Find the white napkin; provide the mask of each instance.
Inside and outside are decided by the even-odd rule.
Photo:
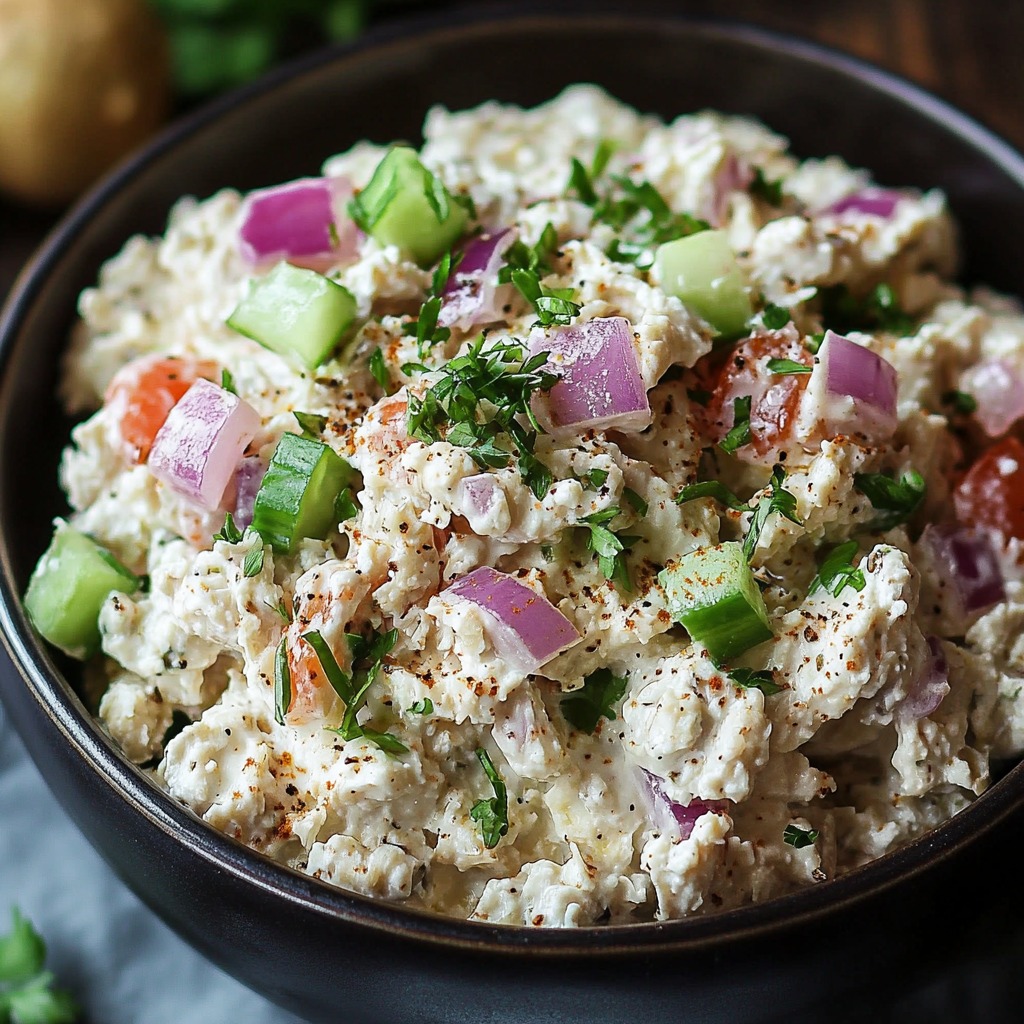
[[[181,1024],[184,1020],[211,1024],[298,1024],[299,1019],[266,1001],[220,971],[182,941],[128,890],[83,838],[55,801],[0,708],[0,935],[9,931],[10,908],[16,904],[42,934],[48,946],[47,967],[56,973],[59,986],[70,991],[83,1008],[83,1019],[104,1024]]]

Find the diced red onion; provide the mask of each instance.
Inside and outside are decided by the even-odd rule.
[[[1003,577],[997,552],[989,535],[985,532],[952,527],[941,527],[930,523],[923,532],[921,540],[930,547],[941,577],[952,584],[965,614],[972,614],[1005,600],[1006,594]]]
[[[493,233],[481,235],[470,240],[462,250],[462,258],[442,291],[443,303],[438,315],[438,323],[445,327],[458,327],[463,330],[469,330],[477,324],[493,322],[502,318],[503,296],[507,295],[508,289],[498,283],[499,270],[503,266],[505,253],[518,237],[516,229],[504,229]]]
[[[1024,379],[1010,362],[999,358],[982,362],[966,370],[960,378],[959,388],[977,400],[977,407],[973,415],[990,437],[999,437],[1024,415]]]
[[[934,635],[926,638],[929,651],[929,657],[921,673],[904,699],[899,705],[899,711],[902,717],[917,720],[928,716],[936,710],[950,690],[948,664],[943,651],[940,639]]]
[[[237,467],[235,474],[235,492],[233,517],[237,527],[243,530],[251,524],[255,499],[267,469],[267,464],[259,455],[243,457]]]
[[[751,165],[730,151],[715,177],[713,185],[713,196],[706,217],[714,227],[721,227],[727,216],[730,199],[734,192],[747,190],[754,177]]]
[[[496,509],[505,498],[505,493],[494,474],[483,473],[461,479],[456,488],[454,507],[469,521],[471,527],[475,530],[491,518]]]
[[[637,775],[640,791],[649,812],[651,823],[662,831],[677,834],[682,841],[689,838],[698,819],[707,813],[726,814],[729,809],[729,801],[694,799],[685,805],[674,802],[667,795],[664,788],[664,780],[641,767]]]
[[[629,321],[622,317],[595,318],[582,324],[545,332],[535,332],[530,341],[531,355],[544,350],[550,352],[548,367],[561,378],[547,394],[535,393],[531,404],[539,419],[554,433],[574,432],[588,428],[640,432],[651,422],[651,411]]]
[[[345,212],[345,204],[354,192],[349,181],[342,178],[306,178],[250,193],[244,200],[239,238],[240,251],[246,261],[254,267],[285,259],[294,265],[320,271],[355,257],[359,238],[358,228]]]
[[[261,422],[257,412],[237,396],[204,379],[198,379],[173,408],[155,437],[148,461],[150,471],[179,494],[209,510],[217,509],[246,447],[254,436]]]
[[[542,595],[513,577],[489,567],[481,567],[455,582],[445,593],[445,597],[461,599],[473,603],[487,614],[488,637],[499,656],[526,673],[532,673],[561,652],[576,643],[581,637],[574,625]]]
[[[897,190],[874,187],[868,187],[841,198],[819,212],[823,215],[840,216],[851,213],[885,219],[891,219],[900,201],[906,198],[906,194]]]
[[[830,437],[840,434],[859,434],[872,441],[881,441],[890,438],[897,427],[897,371],[889,362],[869,349],[829,329],[818,352],[805,400],[811,403],[810,414],[823,424]]]

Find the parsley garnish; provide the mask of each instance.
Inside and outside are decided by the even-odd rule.
[[[767,363],[768,370],[772,373],[781,375],[802,374],[808,374],[812,372],[812,367],[806,365],[791,359],[781,358],[770,358]]]
[[[229,370],[223,367],[221,375],[221,388],[226,391],[237,396],[237,392],[233,376]]]
[[[578,525],[586,527],[589,531],[587,541],[588,548],[597,554],[600,569],[605,578],[621,586],[627,591],[631,591],[632,587],[625,556],[627,550],[635,544],[640,538],[636,536],[617,536],[606,524],[621,514],[618,506],[612,506],[598,512],[580,519]]]
[[[599,198],[594,186],[590,173],[575,156],[571,161],[571,168],[569,180],[566,190],[567,195],[575,194],[579,201],[589,206],[593,206],[597,204]]]
[[[624,696],[627,686],[627,676],[616,677],[609,668],[602,668],[592,673],[585,678],[583,687],[563,697],[561,704],[563,716],[573,727],[582,732],[593,733],[602,717],[612,720],[616,720],[616,713],[613,708]]]
[[[274,690],[275,710],[275,721],[281,725],[285,725],[285,716],[290,705],[292,697],[290,668],[288,660],[287,645],[287,637],[282,637],[277,650],[275,660]]]
[[[243,575],[248,578],[257,576],[262,572],[264,564],[265,548],[262,543],[258,543],[251,548],[247,553],[243,565]]]
[[[648,503],[636,492],[630,488],[624,487],[622,493],[624,499],[641,517],[645,517],[648,512]]]
[[[384,393],[391,396],[395,390],[391,381],[390,374],[387,368],[381,348],[377,346],[370,355],[368,362],[369,371]]]
[[[558,248],[558,236],[552,224],[548,223],[542,231],[537,243],[530,248],[518,238],[505,252],[505,264],[499,270],[499,283],[511,283],[513,270],[524,270],[531,271],[539,275],[550,273],[553,269],[551,261]]]
[[[607,480],[609,473],[606,471],[598,469],[592,469],[582,480],[590,487],[594,489],[599,489]]]
[[[433,714],[434,710],[433,701],[429,698],[424,698],[416,702],[407,709],[409,713],[421,715],[428,715]]]
[[[482,335],[471,346],[468,352],[451,360],[440,369],[440,377],[421,398],[413,394],[409,394],[406,426],[409,436],[428,443],[444,440],[465,449],[481,468],[504,468],[516,459],[522,477],[538,499],[543,498],[553,483],[552,473],[532,454],[537,434],[542,431],[529,403],[535,391],[548,391],[558,380],[557,375],[543,370],[549,353],[543,352],[528,358],[519,344],[503,343],[484,350]],[[519,415],[525,417],[534,429],[528,430],[518,422]]]
[[[580,313],[581,305],[573,300],[573,289],[550,289],[543,285],[537,271],[526,269],[513,269],[511,273],[511,282],[520,293],[534,308],[538,318],[534,326],[568,325],[574,317]]]
[[[509,829],[507,791],[502,779],[485,750],[477,747],[476,755],[492,787],[494,793],[493,797],[476,801],[470,812],[470,817],[480,825],[485,847],[492,850]]]
[[[858,550],[858,543],[852,540],[835,546],[824,559],[818,572],[812,581],[808,590],[809,595],[814,593],[819,589],[824,589],[834,596],[839,596],[846,587],[851,587],[857,591],[862,591],[866,584],[863,572],[851,563]]]
[[[299,411],[293,411],[293,415],[302,431],[302,436],[317,440],[325,429],[328,419],[326,415],[308,413]]]
[[[752,511],[753,507],[742,501],[729,489],[719,481],[709,480],[684,486],[674,500],[680,504],[690,501],[707,497],[713,498],[727,507],[736,511]]]
[[[70,1024],[79,1017],[79,1007],[66,991],[52,988],[54,975],[44,970],[46,951],[45,942],[28,921],[15,907],[12,911],[12,930],[0,939],[0,1022],[12,1021],[16,1024]]]
[[[228,543],[235,544],[240,542],[243,535],[234,522],[232,514],[229,511],[225,516],[224,524],[221,530],[214,534],[212,539],[215,541],[224,541]]]
[[[746,396],[734,399],[734,425],[719,444],[720,449],[730,454],[751,441],[750,416],[752,400],[750,396]]]
[[[416,336],[418,357],[422,360],[434,346],[445,343],[450,338],[451,332],[449,328],[438,325],[438,319],[443,303],[443,292],[449,278],[456,268],[461,258],[461,254],[454,256],[449,251],[439,262],[433,273],[428,297],[422,305],[416,320],[405,325],[405,333]]]
[[[269,602],[263,602],[267,607],[278,614],[285,623],[292,622],[292,617],[291,612],[289,607],[282,598],[276,605],[270,605]]]
[[[792,318],[790,310],[774,304],[769,303],[765,307],[761,315],[762,325],[769,330],[780,330],[786,327],[790,322]]]
[[[913,318],[902,310],[891,286],[883,282],[862,298],[855,298],[846,286],[842,284],[820,290],[822,315],[825,324],[840,333],[856,330],[883,330],[899,335],[910,334],[914,325]]]
[[[783,834],[783,839],[785,843],[797,849],[802,849],[813,845],[819,837],[819,830],[815,829],[807,830],[791,824],[786,827]]]
[[[762,199],[770,205],[776,207],[781,206],[783,201],[782,180],[767,181],[762,167],[755,167],[754,172],[754,177],[748,190],[752,196]]]
[[[921,474],[914,470],[908,470],[899,481],[884,473],[854,474],[855,487],[869,499],[875,510],[881,513],[869,525],[869,529],[884,531],[908,520],[924,499],[926,488],[925,482]]]
[[[955,390],[945,392],[941,397],[942,404],[951,406],[954,412],[964,415],[969,415],[976,411],[978,403],[974,396],[966,392]]]
[[[770,670],[755,671],[748,668],[741,668],[727,672],[728,676],[737,686],[745,689],[752,688],[760,690],[766,697],[779,693],[784,688],[774,681],[774,673]]]

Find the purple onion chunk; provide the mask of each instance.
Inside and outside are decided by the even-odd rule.
[[[960,378],[959,389],[978,400],[973,416],[991,438],[1000,437],[1024,415],[1024,381],[1014,365],[1003,359],[983,361],[965,371]]]
[[[254,502],[267,470],[267,463],[258,455],[242,457],[235,472],[235,493],[233,519],[239,529],[244,530],[252,523]]]
[[[637,776],[640,791],[647,807],[652,825],[658,829],[678,835],[680,840],[688,839],[691,835],[694,827],[698,819],[707,813],[727,814],[731,805],[728,800],[704,800],[695,798],[685,805],[672,801],[665,791],[663,779],[641,767]]]
[[[852,213],[857,215],[874,217],[887,220],[892,218],[900,202],[906,198],[906,194],[898,190],[875,187],[868,187],[847,195],[820,211],[822,215],[839,217]]]
[[[929,546],[942,578],[951,582],[964,615],[971,615],[1006,600],[1006,591],[998,554],[989,533],[950,526],[928,524],[922,535],[922,541]]]
[[[456,327],[468,331],[478,324],[493,322],[502,318],[501,298],[508,290],[498,283],[499,272],[504,263],[504,255],[519,235],[514,229],[505,229],[492,233],[484,234],[470,240],[461,251],[461,259],[442,292],[443,303],[438,315],[438,323],[444,327]]]
[[[935,712],[945,697],[950,691],[948,662],[942,649],[941,640],[935,636],[926,637],[929,653],[929,657],[920,675],[911,687],[907,695],[899,706],[900,716],[916,721],[928,716]]]

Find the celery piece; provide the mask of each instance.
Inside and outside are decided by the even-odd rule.
[[[295,355],[310,369],[315,369],[331,355],[356,317],[356,301],[349,291],[334,281],[313,271],[280,262],[265,276],[251,280],[248,292],[228,318],[227,325],[239,333],[282,355]]]
[[[724,338],[733,338],[742,334],[752,314],[752,307],[745,286],[745,280],[724,232],[719,230],[708,230],[662,244],[656,251],[653,270],[664,291],[679,298],[705,320]]]
[[[700,549],[683,556],[660,573],[659,580],[665,590],[669,611],[676,620],[686,628],[693,640],[702,644],[716,663],[721,665],[773,636],[764,602],[739,543],[726,542],[714,547]]]
[[[466,210],[455,201],[439,179],[423,166],[412,148],[395,146],[382,159],[366,187],[350,204],[350,213],[358,225],[381,244],[395,246],[421,266],[429,266],[450,249],[464,231],[469,217]]]
[[[337,523],[334,500],[355,474],[352,467],[323,442],[286,432],[282,437],[273,455],[254,502],[252,526],[278,554],[291,554],[300,538],[324,538]]]
[[[49,546],[37,563],[24,597],[25,610],[33,626],[48,641],[72,657],[83,660],[97,651],[100,645],[99,616],[103,605],[111,592],[135,593],[140,581],[108,551],[86,535],[66,525],[59,525]]]

